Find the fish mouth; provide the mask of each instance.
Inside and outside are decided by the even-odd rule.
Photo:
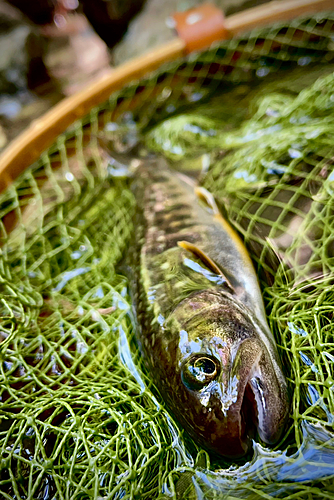
[[[256,401],[255,394],[249,381],[245,387],[240,410],[240,436],[241,442],[245,444],[247,448],[246,452],[251,445],[251,439],[255,438],[257,433],[258,425],[258,406]]]
[[[241,458],[248,454],[252,447],[252,440],[256,438],[259,433],[259,416],[263,413],[259,405],[254,388],[251,381],[252,377],[251,374],[244,384],[243,388],[239,388],[238,399],[227,411],[225,419],[225,427],[229,430],[230,438],[230,442],[228,446],[228,454],[225,450],[225,442],[223,450],[222,448],[218,451],[223,455],[232,458]]]
[[[285,385],[283,391],[275,372],[274,367],[266,353],[262,353],[260,360],[253,364],[243,390],[240,391],[235,410],[239,417],[239,429],[240,443],[246,454],[251,445],[251,440],[259,437],[262,442],[268,445],[276,444],[281,436],[287,416],[287,411],[288,407],[285,398]]]
[[[243,458],[253,450],[252,440],[257,440],[265,444],[274,444],[279,440],[289,413],[289,406],[286,381],[274,346],[266,338],[262,328],[253,317],[240,307],[237,312],[229,307],[228,303],[219,298],[220,302],[213,300],[211,306],[207,307],[207,298],[196,298],[191,299],[199,306],[196,310],[192,301],[188,303],[192,313],[191,319],[180,314],[179,321],[189,337],[197,335],[199,339],[204,339],[199,345],[200,351],[192,352],[185,354],[180,366],[184,402],[190,398],[193,403],[193,416],[183,415],[180,418],[189,432],[208,449],[219,455],[234,459]],[[196,385],[189,384],[183,368],[195,360],[200,355],[218,365],[220,369],[204,370],[206,376],[196,380]],[[217,336],[212,337],[212,331],[217,332]]]
[[[249,349],[250,341],[246,341],[240,354],[235,371],[238,375],[239,382],[244,381],[239,385],[237,401],[230,406],[225,417],[225,428],[231,430],[231,439],[227,455],[236,458],[246,455],[252,449],[252,439],[258,439],[267,445],[272,445],[278,442],[284,428],[289,408],[287,403],[286,384],[277,375],[274,364],[269,354],[264,346],[257,345],[257,349],[252,349],[252,353],[249,357]]]

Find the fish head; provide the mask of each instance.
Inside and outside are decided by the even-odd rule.
[[[173,406],[182,408],[181,420],[184,427],[206,447],[219,454],[228,457],[242,457],[252,448],[252,438],[259,437],[265,444],[275,444],[280,437],[288,414],[288,402],[285,378],[280,367],[274,347],[264,342],[259,331],[259,327],[250,316],[250,312],[243,306],[237,303],[227,294],[204,291],[195,294],[181,302],[173,312],[174,323],[179,329],[179,341],[176,360],[180,400],[174,402]]]

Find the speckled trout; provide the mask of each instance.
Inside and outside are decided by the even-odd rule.
[[[288,413],[287,385],[282,370],[275,341],[267,323],[259,284],[250,258],[239,236],[220,213],[211,194],[184,176],[168,169],[163,158],[141,160],[135,172],[133,188],[138,204],[136,227],[137,256],[134,266],[136,273],[136,309],[139,325],[138,340],[154,382],[175,418],[194,439],[205,448],[227,457],[241,457],[250,449],[252,438],[259,437],[264,443],[272,445],[278,441],[284,428]]]

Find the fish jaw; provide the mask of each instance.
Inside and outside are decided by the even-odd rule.
[[[195,418],[192,427],[196,428],[196,422],[202,429],[204,423],[204,431],[195,433],[201,435],[203,445],[218,454],[230,458],[239,458],[245,455],[251,449],[252,441],[257,432],[258,424],[258,415],[263,413],[259,405],[263,401],[257,401],[250,384],[253,377],[257,371],[259,361],[262,353],[251,340],[246,341],[240,346],[235,364],[226,363],[226,355],[222,361],[222,370],[219,378],[211,382],[200,390],[189,392],[188,397],[194,400],[192,406],[196,407]],[[229,373],[224,372],[225,367]]]
[[[248,392],[252,391],[256,406],[257,412],[257,431],[260,438],[265,444],[272,445],[276,444],[282,435],[289,412],[288,392],[286,382],[281,373],[277,374],[274,370],[269,358],[268,353],[264,351],[258,363],[254,368],[252,375],[248,383]]]
[[[235,304],[232,298],[222,295],[202,292],[180,304],[174,314],[182,321],[181,328],[178,358],[178,367],[183,401],[175,401],[173,407],[189,407],[188,412],[177,417],[188,431],[192,435],[205,447],[228,458],[236,458],[244,456],[251,449],[252,439],[258,435],[265,444],[273,444],[277,442],[284,428],[289,409],[285,379],[277,360],[276,353],[270,353],[257,331],[259,327],[252,319],[244,306]],[[194,314],[189,317],[192,309]]]
[[[237,354],[238,358],[233,365],[228,380],[224,372],[219,379],[210,383],[199,391],[194,391],[187,396],[195,398],[194,406],[197,406],[197,421],[201,427],[206,419],[205,431],[201,436],[206,440],[204,446],[219,454],[229,458],[239,458],[245,455],[252,447],[252,439],[258,435],[265,444],[273,445],[278,441],[283,431],[288,413],[286,386],[280,386],[264,347],[257,342],[246,340],[241,345]]]

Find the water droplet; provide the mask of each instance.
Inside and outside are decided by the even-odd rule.
[[[288,322],[287,324],[290,331],[295,334],[302,335],[300,336],[305,337],[307,336],[307,332],[301,328],[296,327],[292,322]]]
[[[104,297],[104,293],[102,287],[99,287],[94,294],[93,297],[102,298]]]
[[[331,354],[325,351],[322,353],[332,362],[334,362],[334,356]]]
[[[254,174],[248,174],[250,173],[246,170],[239,170],[234,173],[234,177],[237,179],[242,179],[248,183],[256,182],[257,180],[257,176]]]
[[[303,56],[305,57],[300,57],[297,62],[299,66],[305,66],[311,63],[312,61],[311,57],[307,56]]]
[[[320,134],[321,136],[322,130],[320,129],[315,129],[305,134],[305,138],[308,139],[313,139],[319,137]]]
[[[78,306],[77,311],[80,316],[83,316],[84,312],[84,310],[82,306]]]
[[[82,253],[78,251],[74,251],[76,252],[72,252],[71,257],[74,261],[75,260],[79,259],[82,255]]]
[[[307,396],[307,397],[309,404],[313,405],[315,404],[319,401],[320,397],[319,393],[315,387],[312,384],[308,384],[308,390],[309,396]]]
[[[300,356],[302,360],[306,365],[311,367],[311,369],[314,373],[318,373],[318,369],[313,362],[309,359],[307,355],[306,355],[301,351],[299,351]]]
[[[163,315],[161,314],[159,314],[158,318],[158,322],[160,326],[163,326],[165,319]]]
[[[117,123],[113,122],[110,122],[105,125],[105,131],[108,132],[113,132],[117,130],[118,130],[119,126]]]
[[[280,114],[279,111],[271,108],[267,108],[266,113],[267,116],[277,117],[281,115]]]
[[[173,113],[176,109],[174,105],[170,104],[166,107],[167,114],[168,113]]]
[[[72,182],[74,180],[74,176],[71,172],[67,172],[65,175],[66,180],[69,180],[67,181]]]
[[[200,92],[194,92],[188,96],[188,101],[191,102],[196,102],[203,98],[204,94]]]
[[[303,156],[301,152],[295,149],[291,148],[288,151],[289,154],[291,158],[299,158]]]
[[[78,276],[86,273],[90,271],[92,269],[89,267],[84,267],[76,269],[75,269],[71,271],[64,272],[61,276],[61,280],[58,284],[52,291],[58,292],[62,290],[70,280]]]
[[[259,77],[263,77],[268,75],[270,71],[270,69],[268,68],[260,68],[256,71],[256,75]]]

